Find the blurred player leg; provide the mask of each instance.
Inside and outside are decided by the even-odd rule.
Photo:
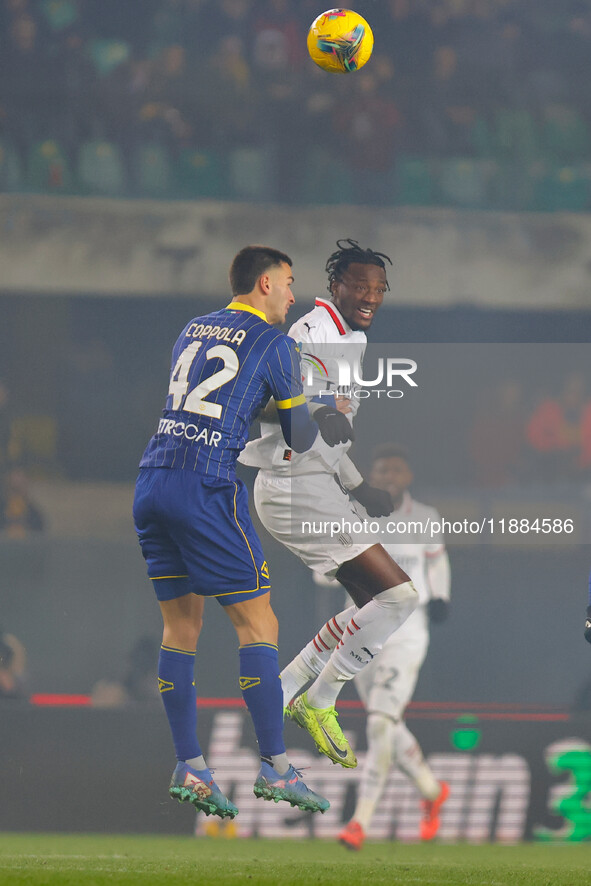
[[[420,838],[427,841],[435,836],[439,828],[439,810],[449,794],[448,785],[438,782],[425,760],[418,742],[403,720],[404,711],[412,696],[428,646],[428,631],[425,611],[421,608],[413,614],[399,631],[391,637],[376,660],[356,677],[355,686],[368,711],[367,736],[368,747],[363,771],[359,782],[358,799],[352,820],[339,834],[338,840],[348,848],[360,849],[365,835],[383,793],[391,766],[395,765],[410,778],[423,798],[423,816],[420,827]]]

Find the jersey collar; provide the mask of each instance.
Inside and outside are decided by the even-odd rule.
[[[334,323],[340,335],[342,336],[352,331],[344,318],[332,301],[318,297],[315,298],[315,306],[323,307],[327,311]]]
[[[233,301],[228,305],[226,307],[227,310],[232,310],[243,311],[251,313],[257,316],[267,322],[267,318],[265,313],[249,305],[244,304],[237,301]]]

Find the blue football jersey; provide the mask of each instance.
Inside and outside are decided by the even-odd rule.
[[[155,434],[150,440],[141,460],[140,467],[162,467],[188,470],[226,479],[234,477],[236,460],[246,441],[250,424],[260,409],[272,396],[280,410],[297,410],[305,403],[298,350],[294,341],[268,323],[263,312],[233,301],[228,307],[191,320],[180,335],[173,349],[169,390],[164,410]]]

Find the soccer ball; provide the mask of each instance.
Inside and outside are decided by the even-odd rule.
[[[349,73],[360,69],[369,59],[373,50],[374,38],[370,26],[362,16],[352,10],[337,8],[325,11],[315,19],[309,30],[307,40],[308,51],[313,61],[326,71],[337,73]]]

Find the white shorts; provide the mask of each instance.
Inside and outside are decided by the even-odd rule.
[[[257,513],[264,526],[273,537],[284,545],[313,570],[328,577],[333,577],[342,564],[351,560],[381,541],[376,529],[371,532],[368,519],[361,516],[355,509],[349,498],[329,472],[290,477],[281,477],[268,471],[260,470],[254,483],[254,500]]]
[[[398,722],[404,715],[404,711],[413,695],[421,667],[426,655],[429,643],[428,617],[425,606],[419,606],[400,627],[388,639],[380,652],[354,679],[357,691],[368,713],[382,713]]]

